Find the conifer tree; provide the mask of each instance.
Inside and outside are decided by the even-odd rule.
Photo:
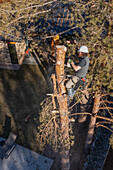
[[[1,3],[0,10],[0,35],[4,35],[7,39],[10,35],[18,38],[22,35],[35,42],[33,48],[36,48],[41,39],[43,40],[51,38],[57,34],[61,35],[68,32],[73,30],[73,35],[77,42],[78,46],[84,45],[88,46],[89,51],[90,65],[89,71],[87,75],[88,82],[89,92],[94,98],[95,94],[103,96],[111,94],[111,92],[113,89],[113,55],[112,57],[113,50],[112,46],[113,38],[112,27],[113,29],[112,16],[112,11],[113,1],[111,0],[105,1],[107,0],[78,0],[74,1],[62,0],[62,2],[56,0],[50,1],[23,0],[17,1],[18,0],[12,1],[5,1]],[[57,21],[60,25],[62,29],[57,30],[57,32],[53,32],[54,24]],[[51,31],[47,32],[46,25],[51,27]],[[38,39],[34,41],[33,37],[35,33]],[[43,118],[44,122],[48,117],[47,116]],[[111,118],[112,120],[112,113],[109,111]],[[48,54],[48,50],[46,47],[45,50]],[[48,23],[48,18],[52,22]],[[44,22],[38,22],[43,19]],[[104,108],[107,108],[105,104],[104,103]],[[41,47],[44,52],[43,46]],[[65,11],[69,11],[65,14]],[[48,114],[52,120],[50,114]],[[68,25],[68,28],[65,27]],[[38,30],[35,29],[38,27]],[[71,51],[68,52],[71,54]]]

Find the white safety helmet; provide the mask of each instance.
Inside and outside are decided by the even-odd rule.
[[[89,53],[87,46],[81,46],[79,50],[78,51],[78,52]]]

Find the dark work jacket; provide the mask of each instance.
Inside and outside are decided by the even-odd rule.
[[[85,57],[81,58],[78,64],[81,68],[81,69],[76,72],[76,76],[83,78],[85,78],[88,71],[89,65],[89,57]],[[85,61],[85,65],[83,66],[79,65],[80,61],[81,63],[83,59]]]

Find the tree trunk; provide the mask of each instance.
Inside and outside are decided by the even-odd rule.
[[[81,113],[86,112],[87,103],[89,98],[89,94],[86,88],[82,93],[82,97],[80,107],[80,112],[83,112]],[[84,123],[85,122],[87,118],[87,114],[82,114],[78,115],[78,122],[80,123]]]
[[[85,145],[85,152],[87,155],[88,152],[93,138],[95,125],[96,121],[96,117],[95,116],[98,112],[100,104],[100,94],[97,94],[94,99],[93,110],[92,109],[92,114],[89,126],[89,130],[88,131],[86,140]]]
[[[68,110],[67,99],[67,95],[64,95],[64,94],[66,90],[65,91],[64,80],[65,82],[64,77],[64,63],[65,59],[66,47],[64,46],[56,46],[56,72],[58,87],[58,92],[57,97],[59,105],[60,118],[61,124],[61,139],[62,151],[61,158],[62,170],[69,170],[70,168],[69,151],[69,125]]]

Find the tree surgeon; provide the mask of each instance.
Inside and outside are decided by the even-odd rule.
[[[86,80],[86,76],[89,66],[89,57],[87,56],[89,52],[87,46],[81,46],[78,51],[79,53],[78,58],[79,56],[79,60],[78,64],[74,63],[72,59],[70,59],[69,58],[68,63],[71,65],[75,72],[75,76],[71,76],[70,80],[66,83],[66,87],[68,92],[68,95],[71,97],[73,97],[76,91],[80,85],[84,84]]]

